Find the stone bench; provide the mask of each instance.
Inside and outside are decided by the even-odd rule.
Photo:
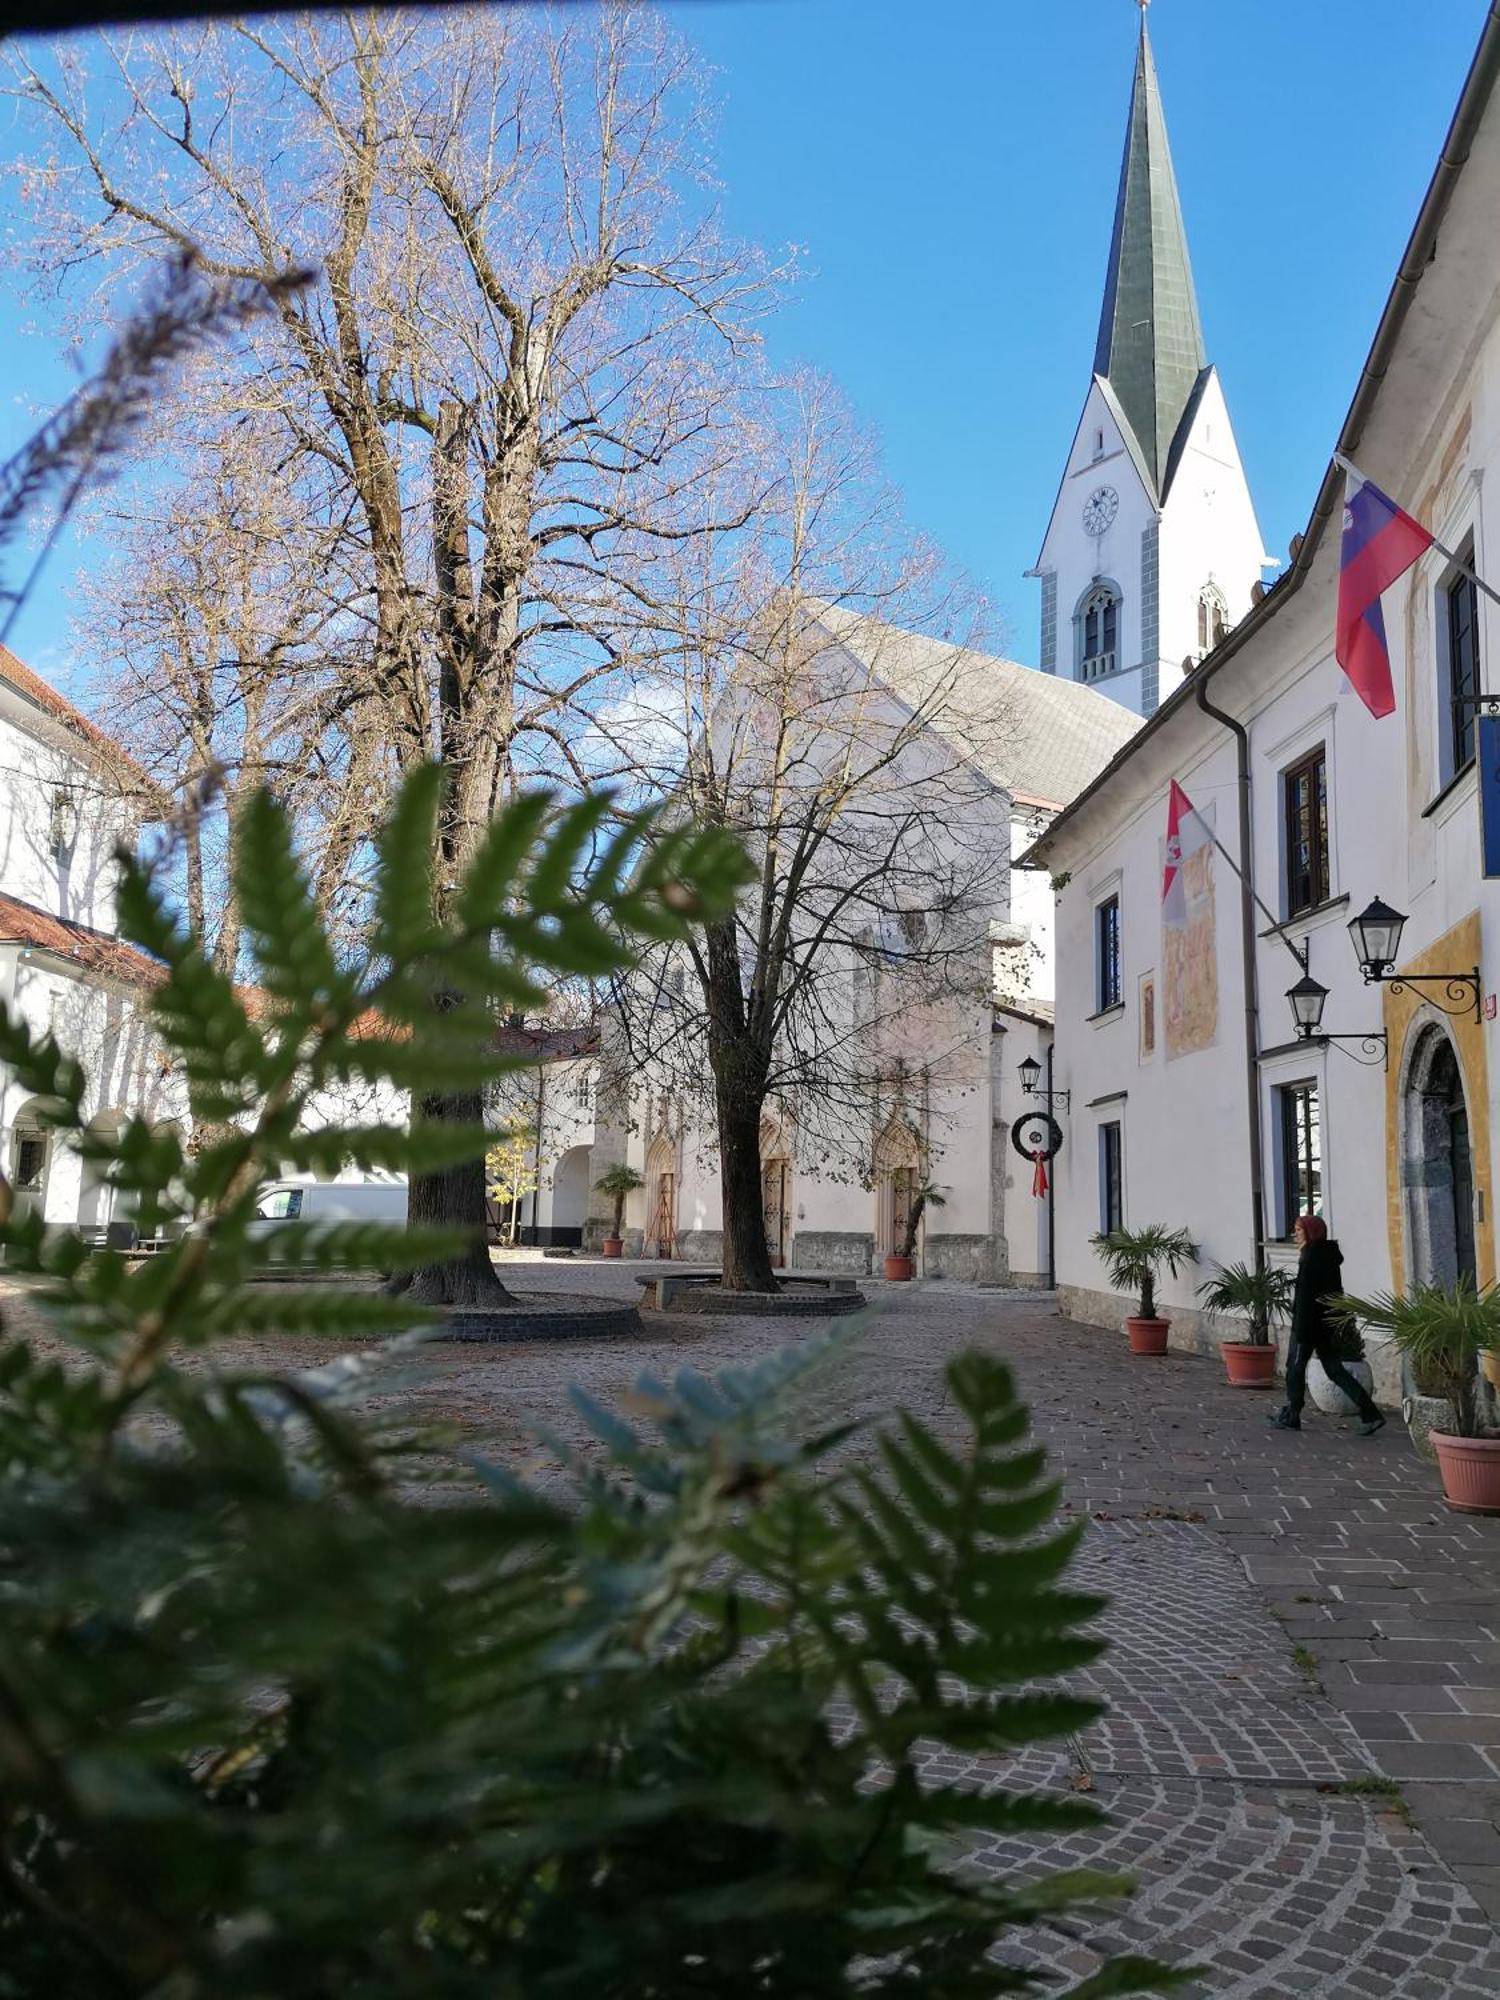
[[[670,1311],[674,1301],[695,1288],[722,1285],[722,1272],[715,1268],[661,1275],[638,1275],[638,1281],[642,1288],[641,1306],[647,1310]],[[856,1280],[852,1277],[818,1273],[783,1272],[777,1275],[783,1282],[804,1289],[818,1290],[831,1294],[848,1295],[857,1293]]]

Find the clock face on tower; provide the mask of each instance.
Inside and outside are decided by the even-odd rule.
[[[1090,495],[1084,505],[1082,519],[1086,533],[1094,537],[1102,536],[1114,520],[1118,510],[1119,501],[1117,492],[1109,486],[1101,486]]]

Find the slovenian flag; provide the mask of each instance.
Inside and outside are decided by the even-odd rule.
[[[1188,915],[1185,885],[1182,872],[1185,860],[1213,842],[1213,833],[1178,782],[1173,779],[1170,788],[1162,889],[1163,921],[1169,926],[1186,927]]]
[[[1432,545],[1433,537],[1345,459],[1338,458],[1346,477],[1336,628],[1336,657],[1345,674],[1373,716],[1380,718],[1393,712],[1395,705],[1391,666],[1380,599],[1382,593]]]

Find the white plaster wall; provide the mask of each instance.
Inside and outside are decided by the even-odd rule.
[[[1252,586],[1260,579],[1264,565],[1264,546],[1217,371],[1210,372],[1163,512],[1160,537],[1160,693],[1163,700],[1182,680],[1182,660],[1199,655],[1197,609],[1202,586],[1212,582],[1225,598],[1229,625],[1236,625],[1250,608]]]
[[[1227,737],[1217,744],[1204,735],[1173,769],[1162,756],[1129,768],[1120,789],[1142,798],[1110,836],[1087,843],[1058,897],[1058,967],[1055,1084],[1072,1093],[1056,1175],[1058,1285],[1097,1292],[1106,1289],[1103,1268],[1089,1241],[1100,1226],[1099,1127],[1116,1119],[1122,1124],[1124,1220],[1132,1229],[1150,1223],[1187,1228],[1208,1261],[1234,1261],[1250,1254],[1248,1206],[1243,1170],[1248,1130],[1239,957],[1238,885],[1216,856],[1215,880],[1218,999],[1217,1039],[1212,1048],[1167,1060],[1162,982],[1161,878],[1168,781],[1175,773],[1233,850],[1234,757]],[[1120,897],[1123,1006],[1105,1015],[1095,1015],[1095,907],[1112,893]],[[1156,1048],[1149,1058],[1141,1053],[1140,982],[1149,973],[1157,977]],[[1190,1306],[1200,1273],[1191,1272],[1159,1287],[1163,1307]]]
[[[133,836],[131,813],[105,777],[85,759],[72,756],[44,733],[42,723],[28,727],[28,712],[17,696],[0,687],[0,890],[52,913],[106,931],[114,930],[114,845]],[[53,799],[59,789],[67,793],[70,839],[58,849],[52,845]]]
[[[0,990],[10,1011],[36,1034],[54,1033],[62,1047],[82,1061],[87,1079],[83,1110],[90,1120],[144,1115],[154,1122],[187,1122],[186,1095],[180,1072],[167,1061],[161,1045],[149,1028],[136,992],[82,981],[44,955],[12,945],[0,948]],[[108,1220],[96,1201],[88,1203],[80,1162],[61,1137],[51,1138],[43,1212],[49,1222],[67,1225]],[[0,1166],[14,1174],[17,1120],[32,1128],[29,1096],[9,1069],[0,1067]]]
[[[1013,864],[1009,882],[1010,923],[1028,933],[1029,947],[1014,948],[1003,955],[997,968],[997,987],[1003,970],[1005,990],[1051,1001],[1055,988],[1055,906],[1050,877],[1044,870],[1016,868]],[[1051,815],[1017,809],[1011,819],[1011,851],[1013,863],[1038,837]]]
[[[1006,1015],[993,1038],[994,1060],[993,1124],[994,1168],[1001,1182],[1008,1270],[1012,1281],[1044,1282],[1048,1268],[1048,1203],[1033,1193],[1034,1167],[1014,1150],[1010,1129],[1019,1118],[1045,1109],[1044,1099],[1025,1095],[1019,1077],[1019,1065],[1029,1057],[1045,1067],[1047,1046],[1054,1038],[1049,1026],[1024,1022]]]
[[[1057,672],[1062,678],[1077,679],[1073,617],[1079,601],[1097,578],[1109,578],[1122,593],[1119,653],[1122,672],[1092,685],[1141,713],[1141,680],[1136,670],[1141,663],[1141,537],[1156,516],[1155,503],[1146,491],[1097,380],[1090,388],[1036,568],[1039,572],[1054,571],[1057,577]],[[1081,520],[1086,499],[1100,486],[1111,486],[1119,496],[1119,508],[1111,526],[1098,538],[1087,535]],[[1103,452],[1096,450],[1096,435],[1103,431]]]
[[[1076,651],[1072,619],[1079,601],[1098,576],[1110,578],[1123,591],[1119,674],[1093,685],[1138,713],[1143,713],[1142,534],[1157,518],[1156,504],[1142,482],[1097,380],[1090,391],[1037,567],[1057,574],[1058,674],[1076,679]],[[1159,524],[1159,700],[1181,682],[1183,658],[1197,652],[1197,602],[1203,584],[1213,581],[1223,593],[1231,625],[1244,616],[1263,567],[1262,541],[1219,378],[1211,370]],[[1084,531],[1081,514],[1087,497],[1100,485],[1113,486],[1121,502],[1113,524],[1097,540]]]

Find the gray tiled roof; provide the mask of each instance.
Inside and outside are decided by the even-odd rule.
[[[934,728],[1012,796],[1056,806],[1066,805],[1095,777],[1141,726],[1141,719],[1095,689],[1038,670],[830,606],[818,606],[817,621],[910,707],[929,716]]]
[[[1163,500],[1171,469],[1171,450],[1207,360],[1156,71],[1143,15],[1094,373],[1106,379],[1130,427],[1155,493]]]

